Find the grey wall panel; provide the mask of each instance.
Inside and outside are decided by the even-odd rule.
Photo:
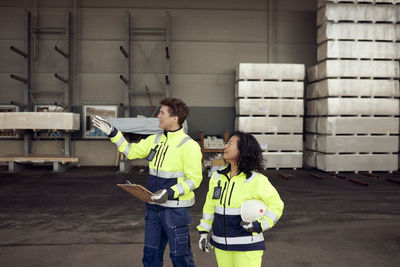
[[[81,0],[79,4],[83,7],[118,7],[125,8],[123,7],[134,8],[168,8],[172,9],[179,8],[204,9],[204,8],[221,9],[227,9],[228,6],[230,10],[231,9],[237,9],[241,10],[245,9],[252,10],[260,10],[266,9],[266,0],[250,0],[246,1],[238,0],[218,0],[220,1],[210,0],[199,1],[193,0],[169,0],[166,4],[166,1],[162,0],[149,1],[133,0],[115,0],[111,2],[108,0]]]
[[[20,9],[4,7],[0,9],[0,39],[5,40],[16,40],[25,38],[25,13],[23,9]]]
[[[23,101],[23,94],[25,85],[23,83],[10,78],[10,73],[0,73],[0,103],[3,104],[11,102],[9,101],[14,101],[20,103],[24,102]],[[22,77],[23,77],[23,73],[13,73]]]
[[[64,88],[65,84],[61,81],[56,78],[55,79],[54,73],[35,73],[33,74],[32,75],[32,82],[31,84],[32,90],[49,91],[62,91]],[[65,75],[62,71],[57,73],[64,77],[65,77]]]
[[[80,13],[80,20],[81,26],[79,38],[81,40],[123,40],[125,36],[125,32],[127,25],[124,19],[124,10],[118,9],[82,9]]]
[[[188,119],[189,135],[195,139],[199,139],[200,131],[204,131],[205,135],[223,135],[224,129],[232,133],[234,129],[235,112],[233,107],[191,107],[191,111]]]
[[[103,74],[85,73],[81,73],[80,76],[80,95],[81,103],[92,103],[107,104],[120,103],[124,94],[124,85],[120,79],[118,74]]]
[[[316,54],[317,44],[276,44],[276,61],[279,63],[300,63],[306,65],[306,69],[311,66],[315,64],[317,56]]]
[[[280,11],[276,12],[277,19],[276,23],[277,27],[276,36],[276,42],[279,43],[310,44],[314,44],[316,37],[316,27],[315,23],[316,17],[315,11],[309,12],[293,12]]]
[[[267,34],[266,12],[254,11],[218,11],[210,10],[204,11],[198,10],[192,11],[175,11],[171,12],[172,41],[207,41],[212,42],[216,41],[239,42],[267,42]]]
[[[25,58],[22,56],[14,52],[10,49],[10,46],[13,46],[18,49],[25,52],[25,42],[22,40],[1,40],[0,43],[0,72],[24,72],[25,66]]]
[[[36,48],[36,52],[33,56],[32,65],[32,72],[40,72],[38,73],[45,72],[65,72],[66,61],[64,56],[57,52],[54,48],[56,46],[66,52],[67,52],[67,46],[64,40],[37,40],[35,43]]]
[[[287,0],[276,0],[276,8],[277,10],[296,11],[310,11],[314,12],[317,8],[317,0],[303,0],[299,1]]]
[[[239,63],[247,62],[256,63],[266,62],[267,54],[267,43],[246,43],[194,42],[179,42],[173,44],[172,50],[173,56],[171,59],[171,72],[178,74],[232,74]],[[232,83],[232,88],[235,86]]]
[[[124,58],[121,52],[119,47],[123,44],[121,41],[81,41],[80,44],[80,63],[79,68],[81,73],[97,73],[118,74],[122,74],[124,71]]]
[[[234,84],[234,74],[228,75],[185,75],[172,75],[171,91],[171,95],[183,99],[189,106],[204,107],[234,107],[234,87],[231,85]]]

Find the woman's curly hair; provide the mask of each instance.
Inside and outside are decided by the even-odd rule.
[[[239,154],[237,162],[239,172],[244,172],[247,176],[251,175],[251,171],[259,171],[259,172],[263,171],[263,166],[262,150],[258,142],[253,135],[241,132],[242,131],[234,131],[230,136],[228,140],[233,136],[237,136],[239,138],[237,146],[238,146]]]

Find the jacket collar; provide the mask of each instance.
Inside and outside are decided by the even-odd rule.
[[[218,173],[227,176],[225,177],[229,177],[228,175],[231,169],[231,165],[229,163],[228,166],[225,168],[221,170],[217,170]],[[244,175],[246,176],[246,179],[250,178],[252,174],[251,172]],[[235,176],[241,176],[239,175],[244,174],[243,172],[241,172]]]
[[[174,131],[170,131],[164,130],[163,134],[167,137],[169,138],[180,135],[182,132],[183,134],[183,127],[181,126],[180,128]]]

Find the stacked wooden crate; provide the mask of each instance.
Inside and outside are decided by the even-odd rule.
[[[241,63],[237,69],[236,76],[236,116],[235,128],[246,133],[252,133],[258,141],[263,149],[264,167],[277,169],[282,168],[292,168],[294,169],[302,167],[303,145],[302,136],[303,136],[304,94],[304,88],[305,66],[301,64],[261,64]]]
[[[337,172],[344,171],[393,171],[398,169],[398,153],[399,142],[398,138],[399,128],[399,70],[400,48],[400,28],[399,19],[400,5],[395,5],[395,1],[365,1],[361,4],[336,1],[320,1],[317,17],[318,31],[317,37],[318,45],[318,64],[308,69],[308,79],[310,83],[307,88],[306,134],[306,164],[321,170]]]

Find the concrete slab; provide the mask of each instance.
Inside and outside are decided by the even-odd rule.
[[[331,96],[355,96],[386,97],[395,97],[399,96],[399,80],[370,80],[348,79],[328,79],[312,83],[307,86],[307,98],[310,99],[321,98]]]
[[[320,61],[331,58],[364,59],[386,59],[390,60],[395,59],[400,57],[400,44],[392,42],[369,42],[347,41],[341,41],[331,40],[320,44],[317,48],[317,61]]]
[[[368,22],[387,22],[396,23],[400,18],[398,15],[398,9],[400,8],[393,5],[366,5],[350,4],[348,3],[344,4],[340,4],[328,3],[317,11],[317,26],[321,26],[324,22],[331,21],[337,22],[341,21]]]
[[[144,214],[144,205],[116,186],[127,179],[142,184],[146,183],[146,169],[134,168],[127,174],[117,173],[117,167],[84,167],[73,169],[65,173],[52,173],[50,168],[32,168],[17,174],[9,174],[6,168],[0,169],[0,267],[16,266],[21,267],[42,266],[75,267],[142,266],[141,262],[143,246]],[[379,179],[353,174],[347,176],[367,182],[369,186],[363,187],[318,171],[296,170],[268,170],[266,174],[281,196],[285,204],[284,214],[276,226],[264,234],[267,248],[263,257],[263,266],[283,266],[287,267],[310,266],[396,266],[400,260],[400,231],[398,224],[400,217],[400,185],[386,181],[387,178],[400,180],[399,175],[380,173]],[[192,217],[191,232],[191,242],[196,266],[217,266],[214,253],[206,254],[200,251],[197,244],[198,233],[195,228],[202,214],[202,207],[208,187],[208,179],[204,178],[202,185],[196,191],[196,204],[190,211]],[[164,256],[165,266],[172,267],[167,250]],[[289,179],[281,179],[279,172],[291,175]],[[323,179],[315,179],[310,173],[317,173]]]
[[[235,84],[235,98],[257,97],[284,98],[303,98],[304,92],[304,82],[282,81],[240,81]]]
[[[247,80],[251,79],[262,80],[289,80],[300,81],[304,80],[305,76],[305,64],[285,64],[263,63],[240,63],[236,70],[236,80]]]
[[[304,113],[304,103],[303,99],[236,99],[236,115],[268,115],[266,116],[275,115],[283,115],[302,116]]]
[[[400,36],[400,25],[390,24],[352,23],[340,23],[328,22],[319,27],[317,31],[317,43],[320,44],[328,40],[355,40],[378,41],[395,41],[399,40]]]
[[[0,129],[32,129],[36,130],[43,129],[66,130],[80,130],[80,114],[76,113],[64,112],[8,112],[6,113],[0,113]]]
[[[307,101],[307,115],[312,116],[346,115],[381,115],[392,116],[399,115],[399,99],[371,98],[330,98],[319,99]]]
[[[235,124],[235,129],[245,132],[252,133],[303,133],[303,117],[236,117]]]
[[[290,151],[302,151],[303,147],[303,143],[302,141],[303,135],[301,134],[294,134],[286,135],[288,134],[283,135],[277,134],[269,135],[253,134],[253,135],[257,140],[261,146],[261,147],[265,147],[269,151],[279,151],[283,150]]]

